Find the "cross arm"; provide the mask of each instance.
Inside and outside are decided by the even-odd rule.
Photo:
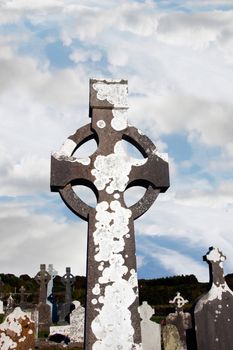
[[[154,189],[158,189],[162,192],[164,192],[168,189],[169,185],[169,173],[168,162],[161,157],[158,153],[155,146],[148,137],[141,133],[137,128],[133,127],[128,127],[124,135],[124,138],[135,146],[147,159],[146,163],[140,166],[132,166],[132,168],[129,177],[129,187],[131,182],[132,183],[150,184]]]
[[[90,166],[91,160],[86,162],[73,157],[61,157],[59,158],[53,155],[52,154],[51,161],[51,191],[55,192],[64,187],[68,184],[72,182],[76,182],[88,181],[93,182],[93,177],[90,171]]]

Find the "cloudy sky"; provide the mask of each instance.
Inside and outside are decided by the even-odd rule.
[[[139,278],[153,278],[178,274],[196,274],[201,281],[208,279],[208,265],[201,260],[210,246],[217,246],[226,254],[225,273],[233,272],[233,125],[232,118],[233,96],[233,0],[163,0],[159,1],[113,0],[0,0],[0,217],[1,240],[0,249],[0,272],[35,275],[41,263],[52,263],[61,275],[68,265],[74,274],[85,275],[87,225],[67,209],[57,193],[50,193],[50,154],[59,148],[66,138],[78,128],[88,122],[88,99],[89,79],[93,77],[129,79],[129,122],[144,131],[154,142],[160,152],[167,152],[169,156],[171,187],[165,194],[161,194],[151,209],[142,217],[135,222]],[[127,195],[127,201],[137,198],[141,192],[137,190]],[[94,143],[80,151],[87,154],[95,149]]]

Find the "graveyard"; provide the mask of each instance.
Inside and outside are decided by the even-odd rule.
[[[78,217],[88,222],[87,259],[87,276],[73,276],[71,267],[65,267],[63,276],[59,276],[54,265],[41,263],[38,273],[32,278],[27,275],[22,275],[18,278],[10,274],[1,274],[1,287],[0,313],[2,318],[0,326],[0,345],[2,350],[56,349],[115,350],[232,350],[233,275],[225,276],[224,270],[225,254],[216,247],[209,247],[203,259],[209,274],[210,283],[199,283],[194,275],[178,276],[148,280],[138,280],[136,258],[135,235],[137,224],[136,219],[143,215],[153,204],[159,196],[165,196],[170,185],[169,172],[169,165],[166,157],[158,152],[152,141],[140,130],[129,124],[127,120],[128,102],[128,86],[126,80],[90,79],[89,115],[91,122],[83,126],[66,139],[59,150],[51,154],[51,192],[58,192],[65,205]],[[97,207],[92,207],[79,198],[73,187],[78,184],[85,185],[95,192],[97,200]],[[126,189],[137,185],[146,188],[143,197],[134,204],[128,207],[123,199]],[[78,158],[73,155],[80,145],[94,138],[99,146],[89,158]],[[123,140],[134,146],[143,155],[143,159],[137,159],[131,156],[122,145]]]

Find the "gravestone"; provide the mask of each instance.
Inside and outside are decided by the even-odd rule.
[[[150,320],[154,313],[154,311],[152,307],[151,307],[145,300],[139,308],[139,311],[141,319],[141,323],[142,345],[142,349],[145,350],[161,350],[161,328],[159,324]]]
[[[71,311],[72,297],[72,287],[75,281],[75,277],[71,274],[71,270],[70,267],[66,267],[66,273],[62,278],[61,280],[62,282],[65,286],[65,302],[62,306],[61,315],[62,320],[67,320],[67,318]]]
[[[180,341],[180,338],[178,330],[176,326],[172,324],[168,324],[163,327],[162,332],[163,342],[163,346],[164,350],[183,350],[182,345]]]
[[[26,290],[24,286],[21,286],[19,290],[20,294],[20,301],[19,305],[22,310],[26,307],[25,296],[25,294]]]
[[[0,326],[0,350],[8,350],[12,349],[17,350],[27,350],[35,348],[35,329],[34,322],[31,321],[27,314],[22,311],[18,306],[13,312],[9,314],[4,322]]]
[[[70,334],[69,339],[70,337],[71,342],[75,342],[82,343],[84,342],[84,326],[85,310],[81,305],[79,301],[73,301],[74,306],[75,304],[75,308],[72,312],[70,316]]]
[[[4,301],[0,300],[0,315],[3,314],[4,314],[4,307],[3,302]]]
[[[135,241],[134,232],[134,220],[146,212],[156,199],[160,192],[165,192],[169,186],[168,163],[158,154],[154,145],[142,132],[127,123],[127,96],[128,92],[127,81],[122,80],[118,81],[98,80],[92,79],[90,83],[90,111],[91,123],[82,127],[66,140],[60,150],[52,155],[51,162],[51,191],[58,191],[66,204],[75,214],[88,221],[87,283],[87,291],[85,325],[85,349],[140,349],[141,345],[140,316],[138,310],[138,285],[136,269]],[[72,185],[86,185],[95,192],[98,202],[95,208],[91,207],[82,201],[73,190]],[[146,191],[143,197],[136,203],[128,208],[124,201],[124,193],[127,188],[138,185],[145,187]],[[78,147],[91,139],[96,139],[98,146],[96,152],[86,159],[77,158],[73,156]],[[123,145],[123,139],[135,146],[142,154],[144,158],[139,160],[131,157],[125,152]]]
[[[11,292],[7,300],[6,313],[9,314],[14,310],[15,305],[15,301],[13,297],[12,298],[12,294]]]
[[[188,303],[188,300],[186,300],[181,296],[179,292],[177,292],[177,294],[174,298],[174,299],[169,301],[170,304],[174,304],[176,308],[175,313],[170,313],[166,318],[166,324],[173,324],[177,328],[179,335],[180,347],[182,350],[186,350],[187,349],[187,345],[186,334],[187,330],[191,329],[192,325],[191,314],[183,311],[183,308],[186,303]]]
[[[206,256],[203,256],[204,260],[208,262],[210,271],[210,283],[211,287],[207,294],[201,297],[196,304],[194,311],[195,324],[197,343],[198,350],[204,350],[208,349],[215,350],[233,350],[233,293],[228,286],[225,280],[223,268],[223,263],[226,258],[218,248],[210,248]]]
[[[53,268],[53,264],[49,264],[48,267],[48,272],[51,278],[48,282],[47,287],[47,296],[46,303],[50,306],[51,314],[52,321],[55,323],[58,321],[57,317],[57,306],[55,298],[52,294],[53,292],[53,281],[56,276],[58,272]]]
[[[39,303],[37,307],[38,311],[38,330],[40,331],[45,330],[49,330],[49,327],[51,323],[51,313],[50,306],[46,304],[47,296],[47,285],[51,277],[47,271],[46,272],[46,267],[45,263],[40,265],[40,270],[35,277],[36,282],[38,283],[40,287],[39,294]]]

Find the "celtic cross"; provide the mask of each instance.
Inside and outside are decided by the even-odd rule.
[[[47,271],[46,270],[46,266],[45,264],[41,264],[40,266],[40,270],[35,277],[36,282],[40,285],[39,296],[39,303],[41,303],[46,304],[47,296],[47,285],[51,278],[51,277]]]
[[[51,160],[51,191],[58,191],[66,204],[75,214],[88,221],[87,285],[87,292],[85,326],[85,350],[120,349],[128,350],[141,348],[140,316],[138,310],[138,286],[136,270],[135,240],[134,233],[134,220],[146,212],[153,203],[160,192],[165,192],[169,186],[168,163],[159,156],[153,143],[137,129],[127,124],[127,96],[128,90],[126,81],[92,80],[90,82],[90,111],[91,123],[82,127],[67,139],[59,151],[53,154]],[[95,208],[90,207],[77,196],[72,187],[74,185],[85,185],[92,189],[96,195],[98,203]],[[124,193],[127,188],[137,185],[146,187],[145,195],[136,203],[130,207],[125,206]],[[78,147],[91,139],[95,139],[98,145],[96,152],[86,159],[77,158],[73,156]],[[123,146],[123,140],[127,141],[136,147],[145,158],[140,160],[133,158],[126,153]]]
[[[62,278],[61,280],[63,284],[64,284],[66,288],[65,297],[65,303],[67,303],[71,304],[72,302],[72,297],[71,288],[75,281],[75,278],[72,273],[71,275],[71,271],[70,267],[66,267],[66,273]]]

